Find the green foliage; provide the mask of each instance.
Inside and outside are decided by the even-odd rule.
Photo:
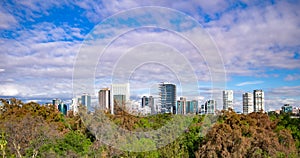
[[[295,141],[296,146],[298,150],[298,153],[300,153],[300,119],[298,118],[291,118],[291,115],[286,113],[284,113],[282,114],[277,116],[276,118],[277,124],[276,131],[278,132],[282,130],[286,129],[290,131],[291,131],[292,136]]]
[[[25,104],[16,99],[11,99],[11,104],[7,104],[4,100],[0,110],[0,132],[4,133],[0,137],[1,156],[5,157],[152,157],[240,157],[298,157],[300,148],[300,119],[291,118],[288,114],[277,115],[273,114],[268,115],[260,113],[254,113],[247,115],[239,115],[231,111],[224,111],[217,117],[210,115],[198,115],[185,120],[185,116],[168,114],[159,114],[145,117],[133,116],[123,111],[117,110],[116,115],[105,114],[109,119],[120,127],[133,132],[138,132],[156,130],[164,126],[175,118],[182,120],[177,123],[177,126],[184,127],[188,121],[192,122],[176,140],[156,150],[151,150],[157,148],[154,140],[147,138],[130,138],[127,144],[123,144],[125,149],[149,150],[145,152],[133,152],[118,150],[104,144],[95,137],[84,125],[81,120],[80,116],[72,114],[68,116],[63,116],[54,106],[42,106],[33,102]],[[167,131],[170,132],[160,136],[168,139],[172,139],[172,131]],[[213,121],[217,122],[214,126],[210,126]],[[202,133],[207,130],[206,136]]]
[[[45,144],[41,150],[44,152],[50,152],[52,151],[60,156],[66,156],[70,153],[71,153],[78,156],[84,156],[88,154],[89,152],[89,148],[92,143],[91,142],[86,136],[81,133],[77,131],[71,131],[64,135],[64,137],[56,140],[56,141],[53,142],[48,144]]]

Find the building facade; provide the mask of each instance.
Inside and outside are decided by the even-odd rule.
[[[111,102],[110,98],[111,100],[110,94],[111,96],[110,92],[110,89],[108,88],[105,88],[101,89],[98,93],[98,98],[99,106],[100,110],[110,111],[111,107]]]
[[[288,104],[283,104],[285,105],[281,107],[281,113],[292,113],[293,111],[293,107],[292,106]]]
[[[198,101],[196,100],[193,100],[189,101],[190,103],[189,109],[188,113],[195,114],[199,113],[198,112]]]
[[[143,96],[142,99],[142,105],[141,103],[142,108],[147,107],[151,107],[149,108],[154,109],[154,97],[152,96],[146,97],[148,96]]]
[[[111,87],[111,106],[110,110],[111,114],[114,114],[115,103],[116,104],[119,106],[126,106],[123,104],[126,104],[130,99],[130,88],[129,83],[125,83],[127,84],[112,84]]]
[[[224,90],[223,93],[223,110],[233,109],[233,90]]]
[[[58,109],[58,105],[62,102],[60,99],[57,98],[52,100],[52,105],[57,109]]]
[[[81,96],[79,96],[72,98],[72,100],[71,107],[70,107],[73,111],[74,114],[77,114],[78,112],[78,108],[80,104],[81,106]]]
[[[159,94],[161,110],[162,113],[176,113],[176,86],[175,84],[167,83],[162,83],[160,84],[159,85]]]
[[[264,92],[261,90],[254,90],[253,95],[254,99],[253,97],[254,103],[254,112],[265,112],[264,97]]]
[[[88,111],[92,110],[91,109],[91,96],[89,94],[85,93],[81,96],[81,104],[84,106],[86,106]]]
[[[215,114],[216,106],[216,101],[214,100],[209,100],[207,101],[206,101],[204,105],[201,105],[201,114]]]
[[[243,96],[243,113],[245,114],[249,114],[253,112],[254,112],[253,101],[253,97],[252,93],[244,93]]]
[[[177,100],[176,110],[176,114],[183,114],[181,115],[186,114],[186,98],[182,97],[180,97],[180,100]]]

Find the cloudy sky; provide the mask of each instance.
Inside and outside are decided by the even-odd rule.
[[[213,72],[220,72],[214,65],[222,65],[226,77],[224,87],[216,87],[234,90],[235,110],[241,111],[243,93],[251,92],[255,89],[263,89],[265,93],[265,102],[267,110],[279,109],[282,105],[288,103],[300,107],[300,22],[299,13],[300,1],[296,0],[282,1],[259,1],[253,0],[233,1],[229,0],[203,1],[195,0],[185,1],[158,0],[150,1],[143,0],[131,1],[73,1],[69,0],[55,1],[27,0],[29,1],[3,0],[0,4],[0,97],[14,97],[25,100],[49,101],[53,98],[61,98],[67,100],[73,97],[73,73],[79,72],[75,65],[79,67],[86,67],[86,61],[93,61],[97,63],[90,72],[95,76],[95,91],[108,85],[112,78],[108,74],[125,75],[117,72],[124,72],[121,68],[128,66],[138,59],[149,59],[148,62],[140,60],[143,64],[138,66],[126,76],[132,83],[132,94],[139,95],[144,95],[146,89],[163,80],[177,83],[186,82],[176,73],[186,70],[192,70],[198,83],[200,104],[211,97],[209,93],[214,91],[211,87],[212,78],[224,78],[216,73],[215,77]],[[162,11],[146,14],[140,11],[131,13],[131,11],[146,6],[159,6]],[[208,46],[206,40],[214,44],[217,54],[207,53]],[[195,39],[202,41],[200,56],[195,48]],[[172,58],[171,66],[166,60],[157,62],[154,57]],[[89,49],[98,50],[96,57],[87,53]],[[150,27],[146,27],[151,18],[155,18],[155,24]],[[84,64],[79,61],[84,55],[88,56]],[[162,28],[167,22],[171,22],[172,26]],[[124,18],[116,23],[116,18]],[[124,60],[130,56],[132,61]],[[147,54],[137,53],[142,51],[149,53]],[[192,80],[193,76],[184,76]],[[99,51],[105,47],[105,52]],[[176,60],[181,56],[183,60]],[[202,30],[197,30],[200,25]],[[184,89],[183,83],[180,88]],[[177,55],[170,55],[172,52]]]

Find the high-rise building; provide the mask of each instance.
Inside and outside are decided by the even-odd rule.
[[[253,97],[252,93],[244,93],[243,96],[243,113],[245,114],[249,114],[253,112],[254,111],[253,107],[254,109],[253,104]]]
[[[177,100],[176,113],[177,114],[196,114],[198,111],[198,101],[195,100],[187,101],[185,97],[180,97],[180,100]]]
[[[84,106],[86,106],[88,111],[91,110],[91,96],[89,94],[85,93],[81,96],[81,104]]]
[[[108,88],[105,88],[101,89],[98,93],[98,97],[99,107],[101,110],[110,111],[111,102],[110,98],[111,100],[110,95],[110,89]]]
[[[130,92],[129,83],[125,83],[127,84],[112,84],[111,87],[111,107],[110,111],[111,109],[111,114],[114,114],[114,109],[115,103],[119,106],[125,106],[126,102],[128,102],[130,99]]]
[[[198,113],[198,101],[196,100],[193,100],[189,101],[189,109],[188,113],[194,114]]]
[[[254,112],[263,112],[265,111],[264,98],[264,92],[261,90],[254,90],[253,94],[254,100],[253,98],[254,102]]]
[[[62,102],[60,99],[57,98],[52,100],[52,105],[57,109],[58,109],[58,105]]]
[[[223,93],[223,110],[228,110],[229,108],[233,109],[233,91],[231,90],[224,90]]]
[[[64,104],[62,101],[58,106],[58,110],[65,115],[67,115],[68,109],[69,109],[67,104]]]
[[[152,96],[146,97],[148,96],[143,96],[142,99],[142,108],[146,107],[147,106],[151,108],[154,106],[154,98]]]
[[[176,111],[175,115],[176,114],[183,114],[181,115],[186,114],[186,98],[182,97],[180,97],[180,100],[177,100]]]
[[[142,99],[142,106],[141,104],[142,108],[149,107],[150,111],[151,109],[151,114],[155,114],[155,110],[154,97],[152,96],[146,97],[148,96],[143,96]]]
[[[160,100],[161,112],[164,113],[176,113],[176,86],[175,84],[167,83],[163,83],[159,84],[159,94]]]
[[[71,109],[72,109],[74,114],[77,114],[78,112],[78,107],[81,103],[81,97],[79,96],[75,97],[72,99]]]
[[[201,114],[215,114],[216,106],[216,101],[214,100],[209,100],[207,101],[206,101],[204,105],[201,105]]]

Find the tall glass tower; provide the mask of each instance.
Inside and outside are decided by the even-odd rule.
[[[160,100],[161,112],[164,113],[176,113],[176,86],[175,84],[167,83],[163,83],[159,84],[159,94]]]
[[[86,106],[88,111],[92,110],[91,109],[91,96],[88,94],[84,93],[81,97],[81,104],[84,106]]]

